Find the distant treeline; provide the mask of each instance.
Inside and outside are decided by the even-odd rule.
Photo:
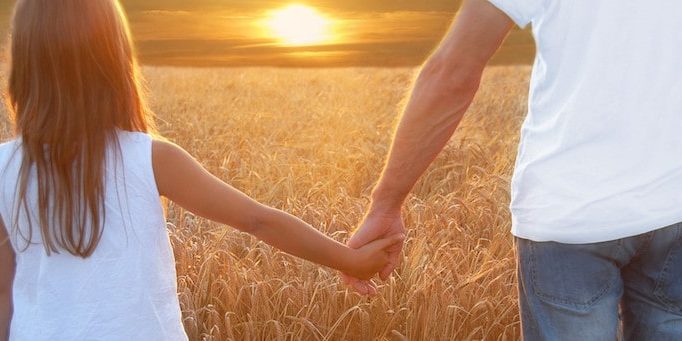
[[[225,40],[156,40],[140,41],[137,45],[142,62],[146,64],[180,66],[199,66],[203,67],[222,66],[271,66],[294,67],[337,67],[360,66],[393,67],[411,67],[420,65],[437,45],[441,37],[434,37],[434,39],[415,42],[391,42],[371,44],[348,44],[306,47],[284,47],[264,45],[246,49],[238,47],[241,42]],[[492,59],[491,64],[498,65],[532,64],[535,53],[534,41],[529,31],[513,30],[502,47]]]

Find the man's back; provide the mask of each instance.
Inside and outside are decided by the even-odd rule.
[[[524,123],[513,181],[511,206],[517,259],[518,293],[522,333],[525,340],[682,340],[682,158],[678,157],[682,146],[682,107],[680,73],[682,46],[680,13],[682,3],[671,0],[466,0],[450,32],[422,68],[393,141],[385,170],[372,193],[372,202],[361,227],[349,243],[356,248],[377,238],[404,233],[401,213],[407,194],[453,134],[477,91],[483,69],[512,27],[512,19],[522,27],[531,22],[539,49],[532,77],[529,113]],[[369,284],[350,279],[350,283],[360,292]],[[388,274],[400,261],[396,251],[393,265],[383,273]]]
[[[641,234],[682,220],[682,159],[678,156],[682,147],[682,86],[682,37],[681,2],[664,0],[648,1],[587,0],[567,1],[549,0],[525,1],[491,0],[522,27],[531,22],[538,50],[532,78],[528,115],[524,123],[512,185],[513,232],[517,236],[538,241],[550,240],[568,243],[584,243],[605,241]]]

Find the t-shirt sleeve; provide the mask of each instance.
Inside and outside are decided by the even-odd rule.
[[[523,28],[526,26],[536,17],[542,6],[542,0],[487,0],[492,4],[505,13],[520,27]]]

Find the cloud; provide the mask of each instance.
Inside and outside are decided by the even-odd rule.
[[[342,1],[334,0],[300,0],[299,2],[307,5],[314,6],[336,11],[376,11],[380,12],[401,11],[447,11],[454,12],[459,6],[462,0],[431,0],[425,1],[403,0],[346,0]],[[184,0],[121,0],[124,6],[130,10],[151,9],[220,9],[249,10],[282,7],[283,1],[263,0],[194,0],[190,1]]]
[[[259,13],[250,12],[214,11],[203,10],[199,11],[173,10],[144,10],[129,15],[134,36],[138,40],[176,40],[181,39],[188,40],[233,39],[237,38],[250,39],[254,37],[254,31],[258,31],[257,21],[260,17]]]
[[[193,12],[188,10],[170,10],[158,9],[155,9],[151,10],[145,10],[138,13],[144,16],[165,16],[172,17],[192,15]]]
[[[338,18],[339,33],[344,41],[366,42],[408,41],[421,40],[438,40],[446,31],[453,19],[453,14],[445,12],[404,12],[368,13],[355,13]]]
[[[450,24],[458,7],[458,0],[430,0],[426,1],[388,0],[303,0],[297,1],[316,7],[335,20],[332,29],[336,38],[325,45],[308,47],[282,47],[261,23],[269,10],[282,6],[283,1],[247,0],[122,0],[128,11],[134,36],[143,62],[164,65],[224,66],[263,65],[288,66],[403,66],[420,64],[436,46]],[[506,49],[513,52],[513,58],[503,57],[502,62],[529,62],[532,58],[533,41],[527,33],[515,31],[508,40],[514,44]],[[0,4],[0,35],[5,27],[9,14],[9,6]]]
[[[160,40],[139,42],[138,47],[144,63],[163,65],[227,66],[261,65],[280,66],[403,66],[412,66],[420,63],[433,46],[433,42],[426,41],[414,42],[354,43],[305,47],[282,47],[259,40],[246,41],[238,39],[234,40]]]

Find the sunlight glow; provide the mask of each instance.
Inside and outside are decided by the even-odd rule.
[[[266,24],[271,31],[283,44],[291,46],[296,46],[315,45],[327,42],[331,40],[331,31],[330,33],[331,20],[320,13],[314,8],[299,4],[295,4],[272,12],[266,22]]]

